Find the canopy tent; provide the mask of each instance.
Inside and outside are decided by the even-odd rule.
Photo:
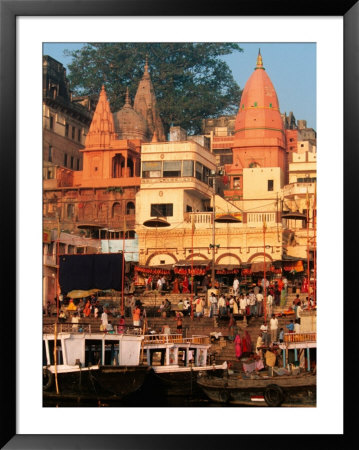
[[[93,289],[89,290],[73,290],[67,293],[67,296],[74,299],[88,297],[100,291],[99,289]]]
[[[116,254],[80,254],[62,255],[59,259],[59,281],[61,293],[66,294],[74,290],[83,290],[87,291],[93,289],[105,290],[110,289],[121,291],[122,287],[122,278],[123,256],[120,252]]]
[[[192,263],[193,265],[194,266],[208,266],[211,264],[211,260],[194,260],[193,259],[193,264],[191,258],[187,260],[181,260],[174,264],[174,267],[185,267],[192,266]]]

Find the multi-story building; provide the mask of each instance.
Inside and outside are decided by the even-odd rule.
[[[83,170],[74,170],[61,164],[49,167],[54,173],[44,181],[44,226],[47,230],[56,229],[61,222],[61,229],[73,233],[82,233],[87,239],[96,238],[101,242],[101,252],[125,251],[127,260],[138,262],[140,268],[150,268],[199,265],[218,270],[245,266],[254,273],[279,267],[281,262],[289,258],[304,258],[304,231],[311,219],[314,236],[314,214],[307,212],[315,203],[316,155],[315,141],[303,138],[296,127],[294,116],[284,117],[280,114],[278,98],[273,85],[263,66],[262,58],[259,53],[256,67],[244,88],[237,116],[227,120],[223,118],[205,121],[205,136],[189,136],[179,127],[171,127],[169,141],[165,139],[147,64],[132,107],[127,91],[124,107],[112,114],[103,86],[81,153],[83,160]],[[300,129],[311,133],[302,120]],[[300,241],[301,251],[294,246]]]
[[[86,238],[99,240],[102,251],[109,252],[125,250],[127,260],[138,260],[138,251],[135,230],[135,197],[140,185],[140,161],[141,143],[151,140],[159,141],[163,136],[163,128],[157,111],[153,88],[146,63],[144,76],[139,86],[138,98],[139,110],[146,110],[146,118],[132,107],[128,93],[123,108],[112,115],[104,86],[101,91],[98,102],[82,147],[79,151],[83,159],[82,170],[67,167],[60,163],[47,164],[47,173],[51,172],[51,176],[44,176],[43,185],[43,226],[46,231],[57,230],[59,225],[61,229],[67,232],[82,235]],[[46,292],[53,292],[50,287]]]
[[[50,168],[55,165],[74,170],[82,170],[82,156],[80,150],[84,148],[85,138],[92,119],[92,113],[89,102],[86,108],[81,104],[73,100],[72,94],[69,86],[69,82],[66,76],[66,70],[61,63],[48,56],[43,56],[43,147],[44,177],[46,178],[54,176],[54,170]]]

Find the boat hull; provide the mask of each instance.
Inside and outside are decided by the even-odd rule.
[[[143,384],[149,373],[149,368],[146,366],[125,367],[107,366],[101,366],[96,369],[90,370],[79,370],[71,372],[61,372],[57,374],[58,394],[56,387],[55,376],[52,377],[52,384],[47,382],[46,387],[43,393],[45,398],[61,397],[64,398],[101,399],[112,399],[120,400],[136,392]]]
[[[262,377],[245,379],[236,377],[213,378],[204,377],[197,379],[197,384],[211,401],[224,404],[252,406],[308,406],[316,406],[316,379],[315,375],[305,374],[304,375],[292,376]]]
[[[167,366],[152,367],[151,376],[156,379],[165,396],[185,396],[197,394],[200,390],[197,384],[197,380],[206,374],[215,377],[222,377],[227,371],[227,364],[222,365],[198,367],[165,367]]]

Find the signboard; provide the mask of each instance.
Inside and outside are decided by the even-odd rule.
[[[43,229],[43,243],[49,243],[50,245],[51,241],[51,232],[52,231]]]

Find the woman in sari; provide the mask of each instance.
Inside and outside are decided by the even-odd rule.
[[[174,282],[173,283],[173,288],[172,292],[173,294],[177,294],[180,293],[179,288],[179,283],[178,278],[175,278]]]
[[[83,313],[85,317],[89,317],[91,313],[91,304],[90,300],[88,300],[84,308]]]
[[[188,286],[189,288],[189,282],[187,276],[185,276],[183,281],[182,288],[182,293],[188,293],[189,291]]]
[[[243,353],[251,353],[252,351],[252,344],[250,336],[247,330],[245,332],[245,336],[243,337],[242,342]]]
[[[242,344],[240,335],[237,332],[235,339],[234,338],[235,350],[235,354],[237,359],[241,359],[240,358],[242,355]]]

